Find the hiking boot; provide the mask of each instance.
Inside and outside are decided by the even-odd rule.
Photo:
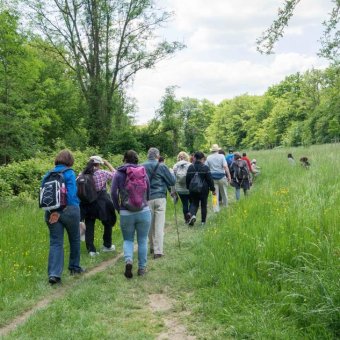
[[[125,277],[129,279],[133,277],[132,268],[132,263],[128,262],[129,263],[126,263],[124,275],[125,275]]]
[[[111,252],[115,251],[116,247],[115,249],[115,245],[111,245],[111,247],[109,247],[103,246],[102,248],[102,252]]]
[[[139,276],[144,276],[146,273],[146,269],[144,268],[139,268],[137,274]]]
[[[196,221],[196,216],[194,215],[192,215],[188,223],[190,226],[193,226]]]
[[[100,252],[94,252],[92,251],[88,253],[90,257],[94,257],[100,254],[98,253]]]
[[[50,285],[61,284],[61,279],[60,277],[50,276],[49,279],[49,283],[52,284]]]
[[[70,269],[70,274],[71,276],[83,274],[86,270],[84,268],[80,267],[76,269]]]
[[[191,215],[192,214],[188,213],[187,214],[186,213],[184,217],[185,219],[185,224],[188,224],[191,217]]]
[[[164,255],[162,254],[154,254],[153,258],[156,259],[158,259],[162,257]]]

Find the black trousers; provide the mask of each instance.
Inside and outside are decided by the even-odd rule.
[[[190,206],[189,210],[191,215],[196,215],[199,207],[200,204],[201,206],[201,221],[205,223],[206,221],[207,214],[207,210],[208,196],[209,192],[207,193],[190,193]]]
[[[94,235],[95,223],[96,219],[87,217],[85,220],[86,229],[85,234],[85,241],[88,252],[96,252],[96,248],[94,245]],[[110,248],[112,244],[112,231],[113,225],[111,221],[101,221],[104,227],[103,240],[103,245],[106,247]]]

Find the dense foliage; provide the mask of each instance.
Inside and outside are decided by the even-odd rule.
[[[79,70],[64,60],[71,55],[63,46],[37,36],[27,31],[22,31],[18,14],[12,10],[0,6],[0,165],[31,158],[40,152],[55,152],[59,145],[66,145],[73,150],[84,150],[90,145],[95,146],[104,155],[121,153],[131,148],[143,153],[151,146],[157,146],[164,155],[173,156],[182,149],[192,152],[199,149],[207,152],[211,143],[218,143],[224,147],[249,148],[257,149],[334,142],[339,140],[340,132],[340,71],[339,64],[335,63],[324,70],[310,70],[302,74],[298,73],[288,76],[278,84],[271,86],[262,96],[244,94],[234,98],[224,100],[217,105],[204,99],[186,98],[176,98],[176,87],[167,88],[153,119],[145,126],[136,126],[132,120],[137,108],[133,99],[127,97],[123,86],[116,88],[109,100],[112,105],[111,118],[92,109],[82,84],[79,80]],[[146,1],[143,6],[149,6]]]

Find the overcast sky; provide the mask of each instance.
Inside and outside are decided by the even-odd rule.
[[[281,0],[156,0],[167,9],[175,12],[175,17],[160,34],[168,40],[179,40],[188,46],[169,60],[164,60],[153,69],[140,71],[137,75],[133,86],[129,91],[129,95],[137,99],[138,111],[136,115],[136,123],[145,123],[153,118],[166,87],[177,85],[176,98],[189,97],[200,99],[207,99],[217,104],[224,99],[229,99],[241,94],[263,94],[270,85],[280,82],[285,76],[313,68],[323,68],[329,65],[327,61],[316,56],[320,46],[319,39],[323,30],[321,23],[327,18],[332,6],[331,0],[302,0],[298,6],[284,37],[276,46],[274,55],[268,56],[259,54],[256,50],[255,41],[276,17],[278,7],[285,1]]]

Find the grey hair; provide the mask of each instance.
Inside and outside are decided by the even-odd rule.
[[[157,159],[160,155],[160,153],[158,149],[153,147],[151,147],[148,151],[147,157],[150,161],[151,160]]]

